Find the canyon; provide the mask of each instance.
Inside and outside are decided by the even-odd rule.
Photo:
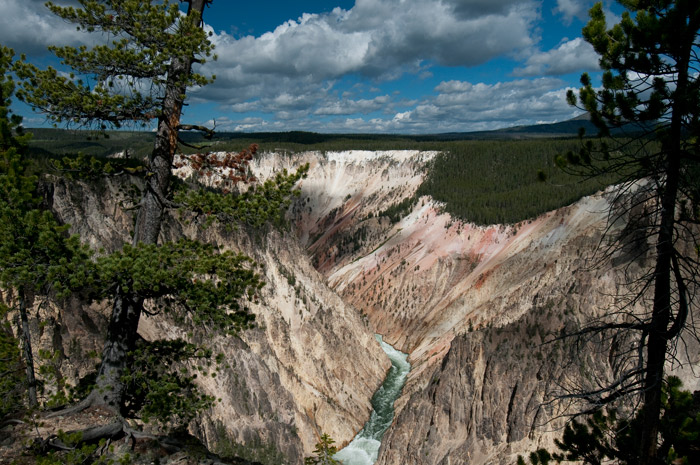
[[[309,163],[309,175],[299,183],[300,194],[287,213],[289,229],[206,228],[169,217],[163,235],[196,237],[249,255],[259,263],[266,283],[257,302],[250,303],[257,325],[235,337],[214,336],[208,342],[224,355],[228,366],[216,377],[200,381],[203,390],[220,400],[190,428],[214,453],[229,453],[262,463],[301,464],[322,433],[328,433],[341,447],[349,443],[370,416],[370,400],[391,365],[375,338],[375,332],[407,356],[412,368],[395,407],[395,419],[382,440],[377,463],[426,465],[515,463],[515,457],[540,447],[551,447],[573,406],[551,401],[573,386],[613,378],[618,369],[613,353],[602,352],[594,339],[580,342],[557,338],[617,305],[628,290],[628,278],[644,271],[646,254],[629,254],[623,246],[609,261],[600,258],[608,240],[625,232],[628,217],[611,217],[615,188],[584,198],[574,204],[514,225],[477,226],[451,217],[431,197],[423,196],[395,223],[384,212],[415,195],[437,153],[413,151],[263,153],[251,163],[252,174],[261,179]],[[132,216],[117,202],[119,186],[107,179],[98,189],[79,182],[54,179],[50,196],[55,214],[93,247],[114,250],[129,240]],[[38,350],[58,351],[61,374],[73,384],[94,368],[95,360],[85,355],[100,350],[106,322],[104,305],[86,305],[74,299],[62,308],[55,303],[37,310],[49,325],[34,324]],[[183,335],[188,331],[162,316],[144,318],[138,331],[145,338]],[[691,374],[700,362],[699,350],[691,349],[683,366],[671,366],[691,390],[700,389],[700,381]],[[629,245],[644,249],[647,243]]]
[[[392,224],[381,212],[413,195],[424,177],[426,164],[436,154],[405,151],[334,153],[303,160],[311,164],[310,178],[302,182],[302,197],[290,213],[300,239],[333,289],[368,318],[373,328],[398,349],[408,354],[412,369],[400,399],[396,403],[397,415],[382,444],[377,464],[515,463],[517,456],[540,447],[554,448],[553,441],[576,406],[551,402],[574,387],[612,380],[619,371],[614,353],[604,353],[596,340],[556,339],[592,319],[620,307],[630,290],[629,281],[646,270],[649,245],[638,241],[627,230],[636,188],[620,198],[616,186],[569,206],[514,225],[475,226],[444,215],[440,205],[428,197],[419,198],[411,211]],[[693,391],[700,386],[691,369],[700,361],[695,344],[684,363],[668,367]],[[607,258],[608,244],[621,237],[624,245]],[[637,301],[634,311],[642,311]]]

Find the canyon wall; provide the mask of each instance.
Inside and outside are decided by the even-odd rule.
[[[579,327],[585,321],[619,305],[629,279],[647,267],[647,243],[627,234],[628,245],[604,262],[605,237],[616,237],[629,229],[626,216],[609,224],[614,189],[582,200],[572,205],[514,225],[477,226],[459,221],[442,212],[440,204],[428,197],[412,199],[425,176],[434,152],[400,151],[261,154],[252,165],[253,173],[262,180],[277,171],[310,163],[309,177],[300,182],[301,195],[287,212],[292,231],[206,230],[169,218],[165,237],[195,236],[248,254],[261,264],[266,283],[259,303],[251,305],[259,325],[236,338],[212,337],[212,344],[225,353],[229,365],[215,378],[202,382],[205,390],[221,400],[192,429],[213,451],[227,447],[264,463],[301,463],[302,456],[310,454],[321,431],[330,434],[341,447],[360,429],[369,416],[369,400],[390,364],[373,338],[374,331],[408,355],[413,367],[380,450],[379,464],[480,464],[515,463],[515,455],[551,445],[560,432],[567,406],[550,400],[574,387],[610,379],[620,372],[614,352],[601,350],[600,340],[575,341],[558,337]],[[54,210],[93,246],[113,249],[128,240],[132,216],[114,201],[119,186],[108,180],[98,188],[57,180],[54,184]],[[66,356],[70,352],[100,352],[105,319],[105,306],[86,306],[74,301],[62,313],[54,308],[55,331],[44,329],[40,344],[63,351],[67,377],[74,381],[91,369],[95,359]],[[145,338],[182,335],[184,330],[161,318],[145,318],[139,330]],[[690,349],[691,361],[680,371],[689,389],[700,388],[688,367],[699,366],[697,347]],[[619,340],[620,349],[630,341]]]
[[[356,151],[302,157],[311,163],[310,177],[302,182],[302,196],[289,213],[317,268],[326,276],[331,287],[366,316],[375,330],[398,349],[408,353],[413,368],[397,406],[397,415],[382,444],[378,464],[514,463],[516,456],[541,447],[550,447],[561,432],[565,414],[577,408],[551,401],[568,390],[610,380],[621,371],[615,352],[594,338],[584,341],[557,338],[580,327],[584,322],[620,307],[629,291],[628,282],[647,268],[649,245],[629,232],[627,214],[611,222],[612,202],[634,202],[632,198],[617,198],[615,188],[517,225],[477,226],[450,218],[430,197],[421,197],[394,223],[381,213],[414,195],[434,154],[406,151],[369,153]],[[700,363],[697,349],[691,349],[691,361],[681,370],[688,388],[698,390],[700,382],[688,370]],[[606,258],[608,240],[624,237],[625,246]],[[617,346],[620,352],[631,342],[619,339]],[[637,301],[629,310],[641,310]]]
[[[324,279],[312,266],[304,250],[290,232],[271,229],[257,230],[210,227],[205,229],[195,222],[184,222],[169,216],[161,234],[168,241],[185,235],[245,253],[255,259],[265,282],[257,301],[246,304],[256,316],[256,327],[233,337],[208,333],[203,341],[217,353],[225,354],[225,366],[215,378],[200,378],[199,382],[205,392],[220,400],[193,425],[192,430],[212,451],[232,454],[270,464],[299,464],[311,453],[321,433],[328,433],[340,444],[348,443],[361,428],[371,412],[370,398],[381,383],[390,364],[376,340],[369,322],[327,287]],[[133,218],[117,201],[120,197],[118,180],[108,179],[97,186],[57,179],[53,182],[52,207],[61,221],[72,224],[71,230],[93,246],[109,252],[129,241]],[[74,300],[69,308],[52,306],[46,310],[56,324],[40,330],[38,346],[59,351],[67,382],[73,383],[93,369],[97,359],[86,355],[100,352],[108,315],[109,303],[88,306]],[[190,329],[177,326],[163,317],[143,315],[138,332],[146,339],[188,336]]]

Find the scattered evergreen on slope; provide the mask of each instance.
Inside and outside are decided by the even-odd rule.
[[[412,196],[401,201],[393,204],[383,211],[376,216],[383,216],[388,217],[392,224],[396,223],[409,214],[413,209],[417,202],[417,196]]]

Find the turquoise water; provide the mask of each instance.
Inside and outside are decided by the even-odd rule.
[[[394,411],[394,402],[399,396],[404,385],[407,375],[410,370],[410,365],[407,360],[408,355],[397,350],[383,341],[381,335],[375,335],[382,348],[391,360],[392,366],[387,375],[384,382],[374,395],[371,401],[373,408],[370,418],[364,427],[348,445],[333,457],[346,465],[373,465],[377,459],[382,437],[393,421]]]

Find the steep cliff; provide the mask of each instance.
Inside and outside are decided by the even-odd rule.
[[[575,204],[515,225],[477,226],[452,219],[430,197],[414,198],[435,153],[414,151],[262,154],[251,167],[260,179],[276,171],[310,163],[309,177],[300,183],[301,195],[288,212],[294,233],[195,228],[171,217],[165,235],[198,237],[247,253],[261,263],[266,282],[259,303],[253,305],[259,326],[236,338],[212,337],[211,343],[226,354],[229,367],[202,386],[221,400],[193,429],[214,450],[235,452],[266,463],[299,463],[303,455],[309,455],[320,432],[327,432],[342,446],[359,430],[369,414],[369,400],[390,364],[373,338],[374,331],[408,356],[413,368],[396,407],[396,419],[384,438],[378,464],[512,463],[516,454],[552,444],[566,406],[548,401],[574,385],[609,379],[619,371],[614,351],[603,352],[595,338],[577,344],[570,340],[552,341],[589,318],[616,306],[628,289],[624,283],[644,269],[646,242],[630,244],[639,254],[622,250],[609,261],[600,262],[603,231],[614,236],[627,228],[627,217],[609,224],[613,190],[583,199]],[[91,244],[111,249],[127,240],[132,218],[114,199],[119,187],[109,181],[97,188],[58,180],[54,185],[53,209]],[[51,310],[57,330],[44,329],[41,345],[63,351],[67,376],[74,380],[92,368],[93,358],[68,357],[68,353],[99,351],[104,318],[99,307],[86,307],[75,300],[66,311]],[[145,338],[186,332],[161,318],[146,318],[139,330]],[[687,387],[698,390],[699,379],[684,375]],[[699,351],[694,347],[689,353],[697,368]]]
[[[220,400],[198,421],[193,430],[212,450],[258,460],[263,463],[301,463],[304,456],[310,455],[321,432],[329,433],[341,444],[348,442],[368,418],[371,407],[369,402],[390,364],[379,346],[367,321],[324,284],[324,279],[311,265],[304,250],[288,232],[273,230],[259,231],[210,227],[206,229],[171,217],[162,234],[168,238],[189,236],[215,243],[223,248],[242,251],[258,261],[266,283],[257,302],[250,306],[256,317],[256,328],[231,338],[209,333],[205,343],[225,355],[226,365],[217,377],[199,380],[205,391]],[[113,179],[96,186],[57,179],[53,186],[52,209],[91,245],[110,251],[128,241],[133,217],[117,203],[119,186]],[[69,307],[52,306],[49,311],[56,324],[42,329],[40,347],[49,345],[60,352],[57,364],[62,364],[67,380],[73,383],[94,368],[95,359],[85,356],[89,351],[100,353],[107,305],[87,307],[76,301]],[[163,317],[143,317],[138,332],[147,339],[185,335],[190,329],[176,326]],[[84,361],[71,370],[65,370],[75,360]]]
[[[515,463],[515,454],[550,446],[563,424],[559,415],[567,413],[563,404],[551,401],[568,388],[596,379],[610,380],[619,368],[614,363],[614,353],[603,352],[594,339],[585,344],[573,339],[555,341],[558,336],[575,330],[586,318],[615,305],[616,297],[624,292],[619,269],[595,266],[594,253],[607,218],[604,197],[583,199],[575,205],[544,216],[491,243],[491,251],[481,254],[481,259],[471,272],[454,280],[441,308],[428,316],[429,322],[439,318],[447,331],[432,334],[410,353],[425,372],[415,372],[404,399],[405,405],[383,445],[380,464],[418,463],[433,464],[462,463]],[[484,235],[495,234],[494,228],[483,228]],[[625,263],[629,272],[634,273],[635,263]],[[406,441],[407,431],[416,439]]]
[[[397,222],[391,222],[386,211],[413,196],[425,173],[424,165],[434,154],[413,152],[344,152],[303,156],[312,163],[309,178],[302,185],[302,197],[291,210],[300,238],[304,239],[316,265],[343,299],[360,309],[384,339],[411,356],[412,371],[397,407],[397,418],[385,437],[378,464],[506,463],[537,446],[551,446],[555,429],[562,426],[563,405],[548,403],[554,396],[574,386],[612,378],[620,369],[613,352],[603,352],[594,339],[579,347],[573,339],[543,344],[577,327],[588,318],[617,307],[630,289],[625,284],[644,269],[646,243],[629,244],[640,253],[617,252],[613,260],[602,261],[603,237],[614,237],[626,228],[627,217],[609,223],[614,190],[585,198],[573,205],[515,225],[476,226],[458,221],[441,212],[440,206],[427,197],[414,200]],[[688,377],[687,386],[696,389],[698,378]],[[698,364],[697,351],[691,350],[691,363]]]

